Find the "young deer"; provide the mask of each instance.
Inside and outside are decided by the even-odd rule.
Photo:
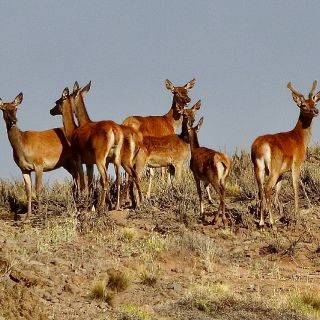
[[[78,179],[76,165],[73,159],[72,151],[66,138],[62,128],[55,128],[43,131],[21,131],[17,126],[17,119],[16,114],[17,108],[21,103],[24,95],[20,93],[13,102],[5,103],[0,99],[0,108],[3,112],[3,117],[5,121],[9,140],[13,150],[14,161],[20,169],[22,173],[25,185],[25,191],[27,196],[28,208],[26,219],[28,219],[32,212],[31,206],[32,192],[32,185],[31,172],[35,172],[35,186],[37,195],[41,189],[42,181],[42,176],[43,172],[54,170],[63,166],[73,176],[75,183]]]
[[[263,227],[265,223],[264,220],[264,213],[269,213],[270,224],[273,228],[275,223],[272,212],[272,205],[271,200],[274,186],[276,190],[275,199],[275,204],[280,207],[278,196],[281,186],[282,177],[285,172],[291,170],[292,172],[292,181],[294,190],[295,206],[295,215],[297,215],[299,209],[298,196],[298,186],[301,163],[305,160],[307,147],[311,136],[311,126],[313,118],[317,116],[319,112],[315,105],[320,98],[320,92],[314,94],[318,82],[314,80],[311,90],[307,99],[298,91],[289,82],[287,86],[292,93],[293,100],[300,109],[299,117],[295,126],[291,131],[265,135],[257,137],[251,146],[251,156],[254,167],[255,176],[257,181],[259,192],[259,203],[260,219],[259,226]],[[269,176],[267,181],[265,182],[266,176]]]
[[[202,197],[201,186],[200,182],[203,181],[206,188],[210,183],[218,194],[220,199],[220,202],[217,214],[212,223],[215,223],[219,217],[219,213],[221,213],[223,223],[226,225],[227,221],[225,214],[225,192],[226,180],[230,172],[232,163],[231,159],[226,154],[204,147],[200,147],[197,134],[202,126],[203,118],[201,118],[196,126],[192,127],[188,121],[188,132],[191,151],[190,168],[194,177],[200,202],[200,210],[201,218],[204,218],[204,207]]]
[[[186,162],[190,154],[190,148],[189,143],[187,121],[194,121],[196,111],[200,109],[201,103],[200,99],[193,107],[182,111],[186,116],[183,117],[182,130],[179,135],[173,134],[159,137],[149,136],[145,136],[143,139],[143,144],[141,149],[138,154],[136,164],[136,168],[139,178],[141,178],[142,172],[145,166],[152,168],[162,168],[164,167],[169,168],[170,177],[172,182],[174,175],[178,180],[181,178],[181,174],[183,163]],[[152,179],[152,174],[149,175],[149,184],[147,194],[147,198],[150,198]]]
[[[76,127],[73,116],[72,103],[72,99],[69,95],[69,89],[65,88],[60,99],[56,101],[55,107],[50,110],[50,115],[55,115],[62,114],[64,125],[68,140],[71,142],[71,146],[75,156],[80,158],[81,163],[92,165],[96,164],[100,175],[100,181],[102,188],[102,193],[99,202],[99,206],[100,210],[104,208],[106,199],[110,205],[110,201],[108,193],[108,182],[107,169],[106,165],[110,162],[113,162],[115,166],[117,179],[117,200],[116,209],[119,209],[120,197],[120,178],[119,180],[121,161],[120,156],[123,139],[123,133],[121,127],[113,121],[107,121],[91,122],[78,127]],[[82,181],[83,179],[83,171],[82,173]]]
[[[142,201],[142,194],[140,186],[140,182],[135,171],[134,166],[135,159],[139,150],[141,147],[142,140],[143,138],[141,133],[133,128],[124,125],[120,125],[123,133],[123,142],[120,154],[121,164],[124,169],[129,175],[133,180],[137,188],[139,196],[139,202]],[[75,82],[72,95],[70,95],[72,99],[72,106],[80,126],[86,125],[88,123],[93,123],[88,115],[86,107],[84,101],[84,97],[90,89],[91,83],[90,81],[84,88],[80,88],[78,82]],[[93,171],[93,166],[88,166],[87,164],[88,182],[89,187],[92,183]],[[133,203],[136,200],[131,199]]]

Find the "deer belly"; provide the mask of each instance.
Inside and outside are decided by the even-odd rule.
[[[164,167],[168,166],[168,165],[172,164],[172,157],[168,156],[153,155],[148,159],[147,164],[148,166],[153,168]]]

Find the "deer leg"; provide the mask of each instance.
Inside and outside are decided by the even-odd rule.
[[[101,210],[105,209],[106,201],[106,197],[109,204],[110,202],[110,201],[108,193],[108,183],[107,170],[105,165],[104,162],[99,161],[99,163],[97,160],[96,166],[97,164],[97,168],[100,174],[100,181],[102,189],[100,198],[98,206],[99,208],[99,210]]]
[[[206,183],[205,186],[206,191],[208,196],[208,200],[210,204],[213,204],[214,203],[210,193],[210,184],[208,183]]]
[[[279,211],[280,216],[282,216],[283,212],[283,207],[279,199],[279,194],[281,189],[282,181],[282,176],[280,176],[275,186],[275,194],[274,201],[276,209]]]
[[[300,166],[296,166],[294,165],[292,169],[292,180],[294,192],[295,211],[295,218],[297,218],[299,210],[299,192],[298,185],[300,174]]]
[[[200,207],[200,218],[203,219],[204,219],[204,206],[202,197],[202,193],[201,188],[200,179],[198,178],[194,175],[195,182],[196,184],[197,192],[199,197]]]
[[[32,213],[31,203],[32,193],[32,188],[31,173],[29,172],[22,172],[23,177],[25,186],[25,190],[27,198],[28,206],[26,217],[26,221],[29,218]]]
[[[274,172],[273,171],[270,175],[265,187],[265,193],[267,210],[269,214],[269,218],[270,224],[274,230],[275,228],[276,230],[276,226],[274,226],[275,221],[274,220],[272,210],[272,199],[273,188],[274,188],[277,181],[278,181],[279,175]]]
[[[87,163],[86,168],[87,180],[87,184],[88,192],[91,193],[93,188],[93,179],[94,165],[90,164],[89,166]]]
[[[43,171],[42,167],[36,167],[35,170],[35,186],[36,196],[38,197],[42,187],[42,177]]]
[[[263,228],[265,223],[264,219],[264,215],[266,208],[266,202],[264,186],[264,179],[265,171],[264,173],[265,167],[261,168],[257,165],[259,164],[254,163],[254,170],[257,183],[258,187],[258,194],[259,212],[260,216],[259,227],[262,228]]]
[[[149,199],[150,199],[151,189],[152,179],[154,175],[154,171],[153,168],[149,168],[149,181],[147,193],[146,198]]]
[[[120,174],[120,170],[121,166],[120,163],[115,163],[115,169],[116,179],[117,193],[117,197],[115,210],[120,210],[120,191],[121,183]]]

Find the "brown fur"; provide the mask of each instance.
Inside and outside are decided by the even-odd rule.
[[[146,166],[150,168],[169,168],[170,177],[172,182],[174,176],[178,179],[180,179],[182,170],[183,163],[187,160],[190,154],[190,149],[188,140],[187,125],[188,119],[194,120],[195,112],[200,109],[201,101],[199,100],[192,108],[186,109],[180,113],[185,113],[189,118],[184,118],[182,125],[182,130],[180,135],[173,134],[159,137],[147,136],[143,137],[143,145],[137,157],[137,173],[140,179],[144,167]],[[152,179],[152,170],[149,179],[149,185],[147,193],[147,198],[150,198]]]
[[[215,223],[221,212],[222,219],[225,226],[227,220],[225,216],[225,185],[231,169],[232,161],[226,154],[204,147],[200,147],[197,134],[201,127],[203,118],[201,118],[197,126],[193,128],[190,125],[188,131],[189,135],[191,150],[190,168],[193,174],[195,181],[200,202],[200,214],[203,219],[204,211],[200,181],[203,181],[206,189],[210,183],[218,194],[220,199],[220,202],[217,214],[212,222]]]
[[[21,131],[16,125],[17,120],[16,115],[17,107],[21,104],[23,97],[21,92],[12,103],[3,103],[0,98],[0,108],[3,112],[3,116],[7,127],[8,137],[12,147],[14,160],[21,171],[23,176],[28,203],[28,209],[26,219],[31,215],[32,211],[31,207],[32,187],[31,172],[35,172],[35,186],[37,195],[41,189],[42,181],[42,173],[63,167],[70,172],[75,180],[77,180],[76,174],[75,163],[73,159],[72,151],[62,128],[55,128],[43,131]]]
[[[195,83],[195,78],[182,87],[176,87],[168,80],[166,80],[166,85],[167,89],[173,93],[173,98],[172,105],[169,111],[165,115],[161,116],[131,116],[125,119],[122,124],[132,127],[138,130],[145,136],[163,136],[167,135],[174,134],[176,129],[181,125],[182,119],[180,111],[190,102],[190,98],[188,96],[188,91],[193,87]]]
[[[129,175],[133,180],[138,190],[139,196],[139,201],[142,201],[142,196],[140,184],[136,172],[134,168],[135,160],[141,146],[142,140],[142,134],[137,130],[131,127],[123,125],[119,125],[122,131],[123,138],[123,142],[120,154],[121,164],[124,169]],[[72,97],[73,101],[72,105],[80,126],[86,125],[92,122],[88,115],[84,101],[84,96],[90,89],[91,82],[83,88],[80,88],[77,82],[75,82]],[[87,172],[89,168],[89,173],[88,177],[89,185],[91,185],[93,168],[87,166]],[[131,199],[133,203],[136,200]]]
[[[78,159],[78,162],[92,165],[96,164],[100,175],[100,180],[102,188],[102,192],[99,204],[100,209],[104,208],[106,197],[110,205],[110,201],[108,193],[108,185],[107,164],[111,162],[115,164],[118,185],[117,190],[117,200],[116,209],[119,209],[120,179],[119,180],[121,160],[120,159],[120,153],[123,141],[123,135],[121,127],[113,121],[106,121],[92,122],[76,127],[73,116],[72,103],[72,99],[69,95],[69,91],[66,88],[61,98],[56,102],[56,106],[49,112],[53,115],[62,114],[65,129],[75,155]],[[83,172],[81,175],[83,180]]]
[[[251,152],[251,156],[259,191],[260,213],[260,219],[259,226],[264,227],[264,213],[269,213],[270,224],[274,227],[275,222],[272,213],[272,207],[271,200],[273,188],[276,187],[275,203],[282,212],[281,205],[279,201],[278,196],[281,186],[282,175],[287,171],[292,170],[292,178],[295,197],[295,214],[297,214],[299,209],[298,198],[298,183],[300,172],[301,163],[305,160],[307,146],[309,142],[311,134],[311,126],[313,117],[317,116],[318,110],[315,103],[320,99],[320,93],[313,95],[313,91],[316,85],[314,81],[312,89],[309,95],[309,99],[305,99],[303,95],[295,90],[289,82],[288,86],[294,99],[300,109],[300,114],[296,125],[292,131],[265,135],[256,138],[252,145]],[[265,183],[265,176],[269,176],[268,180]]]

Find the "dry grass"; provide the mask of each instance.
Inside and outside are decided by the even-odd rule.
[[[308,150],[308,160],[303,166],[300,193],[302,211],[295,225],[279,224],[278,233],[267,229],[263,232],[257,229],[256,200],[257,191],[249,154],[242,150],[233,156],[233,168],[227,187],[226,211],[234,224],[229,228],[208,226],[199,222],[199,205],[193,177],[188,169],[184,170],[182,180],[169,187],[159,177],[155,178],[151,199],[144,202],[138,210],[132,211],[120,223],[106,212],[92,212],[91,207],[99,196],[99,190],[90,199],[84,197],[75,202],[71,195],[71,185],[69,181],[46,186],[38,199],[34,199],[33,207],[35,214],[29,224],[13,223],[13,214],[22,214],[26,210],[24,189],[21,182],[0,180],[0,215],[4,223],[0,231],[1,246],[0,255],[0,285],[5,289],[0,291],[0,317],[11,319],[45,319],[55,311],[57,318],[68,317],[61,312],[66,294],[62,289],[65,275],[72,290],[73,280],[75,287],[70,304],[77,300],[89,309],[83,297],[92,302],[92,308],[97,316],[95,304],[101,308],[113,306],[111,319],[166,319],[175,315],[176,319],[320,319],[320,302],[317,269],[320,262],[320,238],[318,234],[320,174],[320,148],[317,146]],[[284,204],[284,214],[290,219],[293,206],[293,192],[289,174],[281,192],[280,199]],[[34,293],[26,286],[30,284],[24,271],[26,265],[39,262],[42,279],[33,285]],[[58,291],[56,302],[43,301],[41,290]],[[9,275],[15,267],[27,279],[15,284]],[[50,273],[55,261],[55,255],[66,263],[56,267],[58,275]],[[206,201],[205,210],[213,214],[217,211],[218,205],[216,200],[213,206]],[[301,290],[307,281],[310,290]],[[52,287],[48,288],[43,284],[49,282]],[[73,256],[68,255],[75,246]],[[142,186],[146,190],[146,181]]]

